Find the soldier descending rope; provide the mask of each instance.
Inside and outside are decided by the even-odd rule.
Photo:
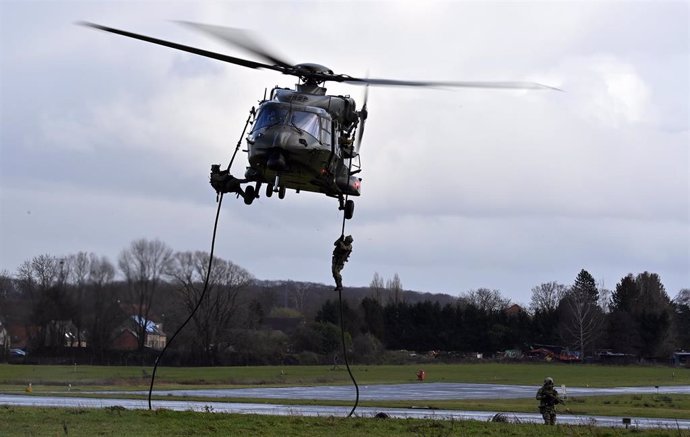
[[[545,424],[550,425],[555,425],[556,419],[556,414],[555,405],[563,402],[554,387],[554,382],[552,377],[545,378],[543,386],[538,391],[535,398],[540,401],[539,410],[544,420]]]
[[[353,239],[351,235],[345,236],[341,235],[339,239],[335,241],[334,246],[335,246],[332,257],[332,272],[336,285],[335,291],[339,291],[342,290],[342,279],[341,272],[344,267],[345,262],[347,262],[352,250],[352,245]]]

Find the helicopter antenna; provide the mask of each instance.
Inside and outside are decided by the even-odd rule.
[[[267,88],[264,89],[264,93],[263,100],[261,101],[266,101]]]

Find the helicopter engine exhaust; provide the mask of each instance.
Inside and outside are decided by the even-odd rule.
[[[279,150],[273,150],[269,156],[266,163],[267,168],[274,171],[286,171],[288,168],[286,159],[283,153]]]

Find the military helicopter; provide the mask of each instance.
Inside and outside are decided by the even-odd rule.
[[[283,200],[287,189],[320,193],[337,199],[346,219],[353,218],[354,202],[347,196],[360,196],[362,179],[357,176],[361,171],[360,151],[367,112],[368,86],[507,88],[511,89],[556,89],[551,87],[531,82],[413,81],[354,77],[335,73],[325,66],[313,63],[293,64],[270,52],[245,30],[188,22],[180,22],[252,53],[266,62],[251,61],[88,22],[78,24],[249,68],[273,70],[288,75],[296,76],[299,80],[294,89],[276,87],[259,102],[258,110],[252,109],[247,123],[253,125],[246,138],[249,165],[242,180],[230,175],[230,168],[221,171],[219,164],[211,167],[211,184],[218,193],[237,193],[249,205],[258,197],[262,184],[266,184],[265,195],[270,198],[275,192]],[[352,97],[328,95],[324,83],[329,81],[366,86],[363,106],[358,110]]]

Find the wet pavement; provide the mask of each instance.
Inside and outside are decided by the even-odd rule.
[[[321,416],[346,416],[352,407],[287,405],[221,402],[220,398],[238,398],[336,400],[354,401],[356,394],[354,386],[271,387],[228,389],[154,390],[154,396],[207,397],[209,401],[159,400],[153,401],[153,407],[174,410],[212,411],[221,413]],[[360,386],[360,400],[382,401],[391,400],[410,400],[412,405],[416,401],[518,398],[534,398],[538,386],[450,383],[415,383],[411,384],[391,384]],[[28,406],[91,408],[101,408],[119,406],[129,409],[148,409],[148,403],[144,400],[22,395],[0,395],[0,404]],[[427,418],[443,420],[489,420],[497,413],[489,411],[467,411],[428,409],[421,402],[418,408],[383,408],[357,407],[356,416],[370,417],[382,411],[394,418]],[[586,388],[580,387],[560,388],[560,393],[569,396],[593,396],[635,394],[690,394],[690,386]],[[623,427],[622,417],[596,416],[587,416],[559,414],[559,423]],[[632,426],[690,429],[690,420],[632,418]],[[541,415],[534,413],[502,413],[508,420],[529,423],[542,423]],[[148,394],[147,391],[125,392],[99,391],[88,393],[116,395]]]
[[[313,406],[240,403],[177,401],[153,401],[154,409],[167,409],[179,411],[192,411],[222,413],[309,416],[327,416],[345,417],[352,407]],[[120,399],[102,399],[21,395],[0,395],[0,405],[33,406],[79,408],[104,408],[117,406],[129,409],[148,409],[148,403],[144,400]],[[393,408],[358,407],[355,415],[361,417],[372,417],[381,411],[395,418],[423,418],[441,420],[475,420],[486,421],[491,419],[497,412],[480,412],[472,411]],[[623,427],[622,417],[600,416],[588,416],[561,414],[558,418],[558,423],[563,424],[615,427]],[[690,420],[636,418],[632,418],[631,423],[632,427],[647,428],[690,429]],[[521,413],[502,413],[510,422],[533,423],[542,423],[540,414]]]
[[[360,400],[447,400],[525,398],[534,398],[538,387],[534,386],[456,383],[416,383],[412,384],[389,384],[360,386]],[[270,387],[227,389],[153,390],[155,396],[180,396],[218,398],[249,398],[282,399],[339,400],[355,400],[355,386],[346,385],[344,386],[318,386],[274,388]],[[598,388],[566,387],[565,391],[561,388],[557,387],[561,395],[574,396],[594,396],[636,394],[690,394],[690,386],[665,386],[659,387],[649,386],[647,387],[630,387]],[[91,392],[98,394],[117,394],[122,392]],[[129,393],[148,394],[147,390]]]

